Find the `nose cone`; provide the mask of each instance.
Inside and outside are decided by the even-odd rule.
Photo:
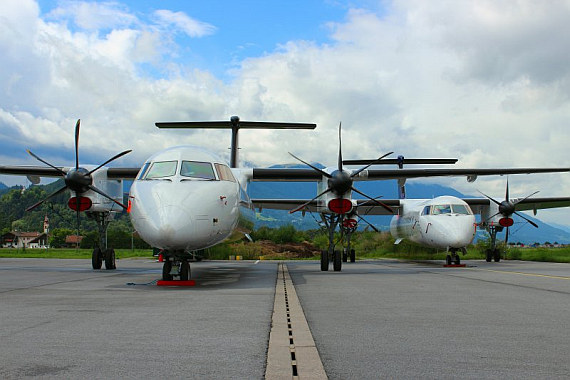
[[[194,224],[191,216],[183,207],[170,205],[156,208],[155,218],[143,227],[137,230],[143,239],[149,242],[153,242],[153,246],[170,249],[185,248],[189,238],[194,234]]]
[[[134,226],[141,238],[154,247],[165,249],[184,249],[195,233],[195,225],[191,214],[188,209],[188,203],[181,195],[188,192],[179,192],[173,189],[172,183],[150,181],[146,182],[135,182],[131,189],[131,208],[130,217]]]
[[[475,228],[474,224],[475,222],[473,215],[457,215],[451,216],[454,220],[447,228],[447,246],[451,248],[461,248],[465,247],[471,243],[475,235]]]

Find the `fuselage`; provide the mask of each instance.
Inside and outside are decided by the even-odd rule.
[[[190,146],[179,146],[164,150],[152,156],[145,162],[131,188],[129,196],[130,216],[132,223],[140,237],[153,247],[169,250],[180,250],[193,251],[206,248],[222,242],[236,232],[245,233],[250,232],[253,226],[254,211],[248,197],[230,168],[214,154],[201,148]]]
[[[416,243],[433,248],[451,250],[464,248],[473,241],[476,231],[476,220],[469,206],[461,199],[451,196],[443,196],[427,200],[404,199],[400,201],[402,207],[400,213],[392,218],[390,228],[391,233],[395,239],[408,239]]]

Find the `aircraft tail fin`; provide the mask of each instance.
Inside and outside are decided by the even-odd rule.
[[[184,129],[189,128],[218,129],[232,129],[231,152],[230,167],[235,168],[237,167],[238,157],[238,133],[239,129],[315,129],[317,124],[301,123],[269,122],[263,122],[241,121],[238,116],[232,116],[229,121],[215,121],[193,122],[158,122],[154,124],[159,128],[171,128]]]

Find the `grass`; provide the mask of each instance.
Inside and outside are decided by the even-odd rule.
[[[91,259],[93,250],[91,249],[50,249],[25,249],[27,250],[18,249],[2,248],[0,251],[0,258],[39,258],[62,259]],[[117,259],[120,259],[136,257],[152,257],[152,250],[150,249],[132,251],[129,249],[115,249],[115,255]]]
[[[407,260],[445,260],[446,252],[427,251],[423,248],[404,244],[394,247],[390,247],[383,245],[368,248],[356,246],[357,259],[391,258]],[[30,249],[22,250],[3,248],[0,251],[0,258],[39,258],[62,259],[91,259],[92,249]],[[506,255],[507,259],[514,260],[547,262],[570,263],[570,247],[564,248],[508,248]],[[233,245],[233,249],[223,244],[206,250],[206,258],[220,260],[228,259],[230,255],[242,256],[244,260],[253,259],[258,259],[263,253],[256,244]],[[137,257],[152,258],[152,250],[148,249],[131,251],[130,249],[115,249],[116,258],[123,259]],[[484,252],[475,247],[470,247],[466,255],[460,255],[462,260],[480,260],[485,258]],[[291,258],[285,255],[271,255],[272,260],[286,260]],[[320,258],[316,256],[307,260],[316,259]]]

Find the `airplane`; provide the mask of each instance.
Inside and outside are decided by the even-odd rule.
[[[355,261],[355,252],[350,247],[350,236],[356,230],[359,219],[376,229],[365,219],[364,215],[393,215],[390,225],[390,232],[398,244],[404,239],[408,239],[420,245],[447,251],[446,264],[460,264],[459,251],[464,253],[475,237],[477,226],[484,228],[492,235],[492,247],[486,251],[486,261],[500,261],[500,253],[496,246],[496,233],[512,224],[511,214],[515,213],[536,227],[535,223],[515,211],[534,210],[535,215],[538,209],[570,206],[570,197],[536,198],[527,197],[523,199],[509,199],[507,186],[506,201],[499,202],[485,195],[486,199],[462,199],[451,196],[443,196],[432,199],[406,199],[405,183],[407,179],[413,178],[443,176],[466,176],[469,182],[474,182],[478,176],[559,172],[569,172],[570,168],[465,169],[404,169],[404,164],[453,164],[457,159],[405,159],[402,155],[395,159],[384,159],[385,155],[375,160],[342,160],[341,127],[339,124],[339,151],[337,167],[320,169],[291,154],[294,158],[307,165],[310,169],[260,169],[254,169],[253,180],[294,181],[316,181],[318,195],[311,200],[299,199],[252,199],[258,209],[275,209],[319,213],[327,232],[329,247],[321,252],[321,271],[328,271],[331,258],[334,271],[340,271],[349,254],[351,263]],[[393,179],[398,181],[398,199],[385,199],[379,200],[361,192],[353,186],[353,182],[363,180],[382,180]],[[372,165],[397,164],[399,169],[391,170],[367,169]],[[342,251],[334,249],[344,236],[347,246]],[[342,165],[366,165],[358,170],[345,170]],[[341,233],[341,239],[335,243],[334,236],[337,226]],[[471,206],[481,215],[482,222],[478,224]],[[353,191],[367,199],[352,199]]]
[[[163,280],[187,280],[190,276],[190,262],[194,252],[217,244],[237,234],[242,236],[253,228],[254,208],[287,208],[292,212],[314,210],[320,212],[329,232],[329,249],[321,254],[321,270],[328,270],[330,256],[335,271],[341,271],[341,253],[335,250],[334,232],[338,226],[345,232],[352,228],[358,214],[390,213],[395,214],[406,210],[404,200],[380,201],[361,192],[353,186],[354,181],[397,179],[402,183],[409,178],[441,176],[467,176],[470,182],[480,175],[497,175],[531,173],[568,172],[570,168],[459,169],[406,169],[386,170],[368,169],[374,163],[382,160],[386,155],[356,170],[344,170],[339,125],[339,151],[338,166],[321,170],[297,158],[308,165],[307,169],[238,168],[238,131],[243,128],[314,129],[316,124],[298,123],[250,122],[232,116],[229,121],[185,122],[155,123],[158,128],[225,128],[232,129],[231,157],[229,166],[213,152],[194,146],[181,146],[164,149],[148,158],[142,167],[130,168],[105,166],[130,151],[124,151],[98,166],[80,166],[78,156],[79,120],[76,125],[75,142],[75,167],[55,167],[29,151],[30,154],[49,167],[13,166],[0,166],[0,174],[25,175],[35,184],[40,176],[65,178],[65,186],[28,209],[37,207],[48,199],[68,189],[73,193],[68,204],[78,214],[83,211],[98,222],[99,232],[103,235],[114,213],[126,209],[139,236],[150,245],[161,249],[165,259],[162,274]],[[247,186],[250,181],[313,181],[317,183],[317,196],[310,200],[250,200],[247,194]],[[106,246],[102,237],[100,247],[93,250],[92,263],[93,269],[100,269],[103,258],[107,269],[115,269],[114,250]],[[126,205],[122,203],[122,182],[126,179],[134,179]],[[351,199],[352,191],[368,198],[364,200]]]

